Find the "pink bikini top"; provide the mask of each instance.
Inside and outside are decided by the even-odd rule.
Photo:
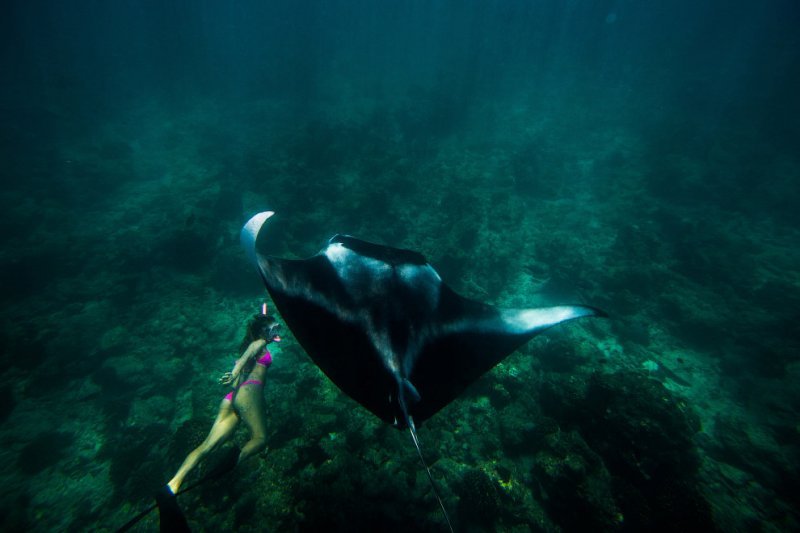
[[[265,350],[264,354],[256,361],[256,365],[257,364],[267,367],[271,365],[272,361],[272,357],[269,351]]]

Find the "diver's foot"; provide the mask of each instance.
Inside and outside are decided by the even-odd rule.
[[[170,502],[175,500],[176,494],[168,484],[160,488],[155,495],[156,501],[159,507],[165,504],[170,506]]]

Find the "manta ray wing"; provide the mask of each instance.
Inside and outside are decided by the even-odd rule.
[[[447,287],[443,285],[441,310],[437,319],[439,323],[438,333],[426,340],[409,378],[418,391],[420,399],[411,410],[415,421],[421,422],[427,419],[454,400],[472,383],[516,350],[521,345],[548,328],[566,321],[587,316],[606,316],[603,311],[591,307],[575,305],[528,309],[500,309],[462,297]]]

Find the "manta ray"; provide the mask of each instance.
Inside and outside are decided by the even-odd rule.
[[[254,215],[241,230],[241,243],[258,272],[277,309],[295,338],[323,373],[346,394],[383,421],[401,429],[408,428],[450,529],[450,522],[420,448],[416,427],[453,401],[473,382],[534,336],[555,325],[577,318],[607,316],[601,309],[583,305],[567,305],[522,309],[502,309],[460,296],[445,284],[421,253],[367,242],[347,235],[337,234],[317,254],[305,259],[284,259],[258,253],[256,243],[266,233],[265,224],[275,213],[267,211]]]

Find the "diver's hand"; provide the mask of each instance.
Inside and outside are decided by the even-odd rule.
[[[225,385],[229,384],[233,382],[235,378],[232,372],[226,372],[221,377],[220,376],[219,383]]]

